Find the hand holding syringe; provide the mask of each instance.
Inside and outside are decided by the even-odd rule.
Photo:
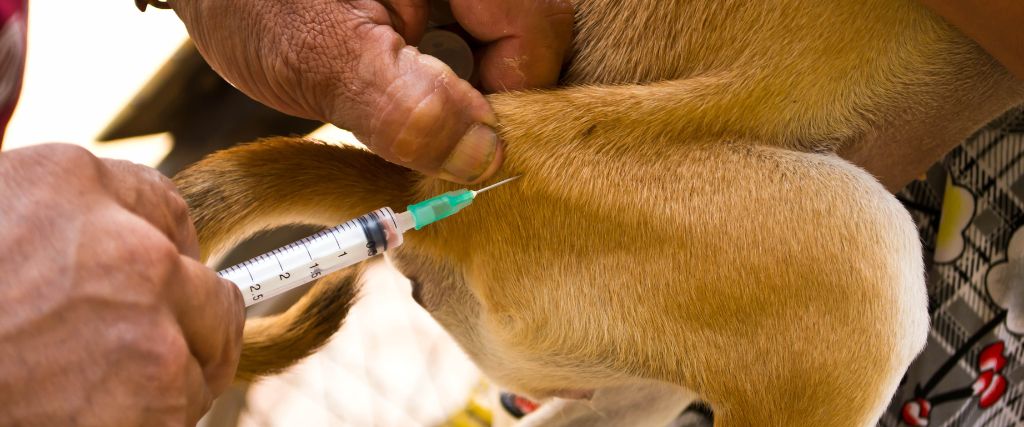
[[[420,203],[408,206],[408,211],[396,214],[390,207],[383,208],[233,266],[219,272],[220,276],[235,283],[242,292],[247,307],[266,300],[333,272],[352,265],[402,244],[404,232],[414,228],[418,230],[427,225],[454,214],[470,204],[477,195],[518,178],[513,177],[477,191],[464,189],[443,194]]]

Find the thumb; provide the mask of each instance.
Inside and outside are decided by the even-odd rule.
[[[474,183],[489,177],[500,165],[503,155],[503,145],[495,131],[497,120],[492,109],[481,93],[459,77],[444,63],[409,46],[390,26],[379,25],[363,33],[355,53],[354,84],[359,93],[336,97],[346,105],[338,105],[329,118],[340,126],[350,130],[374,152],[391,162],[456,182]],[[349,110],[354,104],[360,111],[354,115]],[[344,102],[345,98],[357,98],[355,103]]]

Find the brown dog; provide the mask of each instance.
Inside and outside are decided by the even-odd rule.
[[[534,398],[591,396],[600,410],[605,392],[663,404],[642,422],[661,423],[696,395],[713,405],[717,425],[871,425],[878,419],[905,370],[925,343],[928,321],[920,245],[910,216],[885,188],[896,189],[986,121],[1024,98],[1024,88],[978,47],[911,0],[626,1],[579,0],[573,62],[560,89],[491,95],[507,146],[507,160],[495,180],[519,174],[522,179],[484,197],[461,214],[406,237],[407,243],[393,252],[395,265],[414,282],[419,299],[493,381]],[[216,153],[176,178],[191,206],[206,257],[217,257],[234,243],[260,229],[293,222],[333,225],[382,206],[401,207],[456,187],[403,169],[362,150],[279,138]],[[240,377],[251,378],[281,370],[321,345],[339,326],[358,282],[358,267],[324,278],[288,313],[247,324]],[[528,424],[639,425],[621,402],[587,415],[565,402],[546,408]]]

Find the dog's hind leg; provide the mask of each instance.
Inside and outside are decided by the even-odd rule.
[[[725,101],[685,98],[669,103],[671,95],[641,88],[629,99],[626,87],[569,89],[493,96],[509,155],[502,173],[524,178],[479,202],[473,209],[411,237],[423,244],[409,246],[453,265],[449,272],[423,282],[464,284],[481,303],[475,333],[462,341],[487,375],[513,391],[535,398],[559,396],[563,391],[598,389],[619,384],[623,376],[657,379],[693,389],[721,415],[720,425],[866,425],[876,422],[909,363],[925,344],[928,320],[920,243],[909,213],[870,175],[832,154],[794,151],[815,138],[794,141],[788,149],[778,148],[779,132],[765,132],[765,139],[687,136],[690,129],[711,129],[704,116],[688,117],[690,111]],[[426,180],[420,191],[433,195],[452,186]],[[672,83],[676,90],[688,84],[699,94],[701,81]]]

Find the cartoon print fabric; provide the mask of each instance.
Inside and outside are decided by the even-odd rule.
[[[917,222],[926,256],[931,330],[927,346],[908,371],[881,421],[880,426],[1024,426],[1024,346],[1021,341],[1024,330],[1024,107],[1010,112],[975,134],[922,177],[905,188],[899,196]]]
[[[4,131],[12,115],[21,85],[21,76],[23,71],[26,46],[26,18],[27,8],[25,0],[0,0],[0,144],[2,144]]]

